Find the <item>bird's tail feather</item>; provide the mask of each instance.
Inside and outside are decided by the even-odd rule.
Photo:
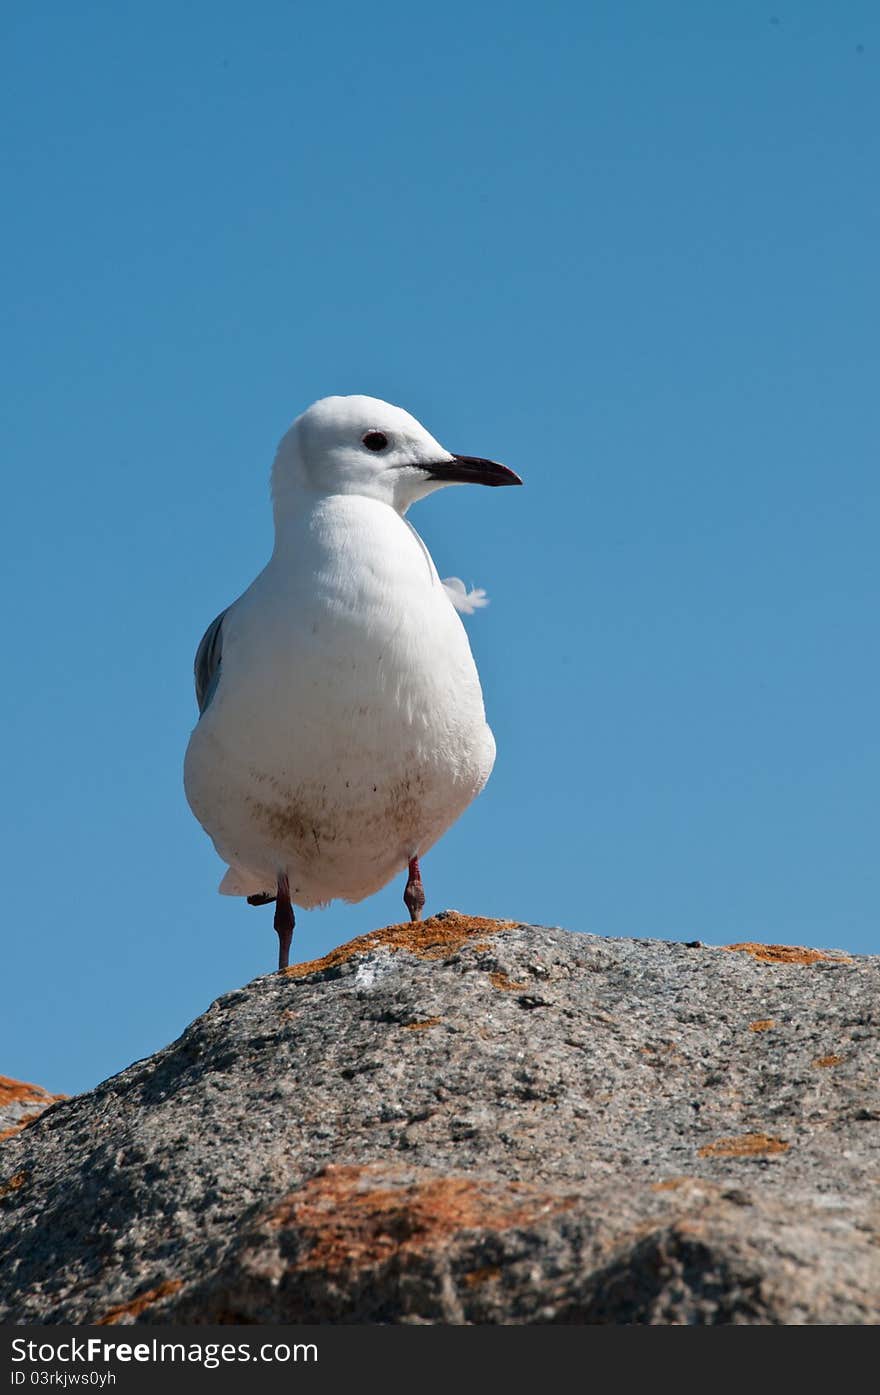
[[[244,869],[230,866],[227,870],[219,885],[218,890],[221,895],[241,897],[264,894],[274,896],[276,889],[267,887],[263,884],[265,879]]]

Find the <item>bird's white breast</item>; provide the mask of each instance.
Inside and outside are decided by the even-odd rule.
[[[481,689],[465,631],[417,534],[390,506],[360,496],[326,497],[293,521],[278,542],[271,562],[224,619],[220,681],[213,699],[192,735],[184,774],[189,801],[224,859],[245,874],[240,891],[272,890],[278,870],[288,870],[294,900],[305,906],[339,896],[357,900],[382,886],[414,854],[426,851],[483,787],[494,761],[494,741],[485,721]]]

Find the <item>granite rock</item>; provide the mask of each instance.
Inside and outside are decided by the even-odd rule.
[[[171,1045],[79,1097],[60,1101],[0,1144],[0,1321],[15,1323],[239,1322],[776,1324],[877,1323],[880,1315],[880,961],[831,952],[744,944],[726,949],[649,940],[619,940],[447,913],[426,922],[375,931],[313,963],[264,977],[218,1000]]]

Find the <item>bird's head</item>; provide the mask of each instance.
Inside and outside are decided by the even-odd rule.
[[[401,408],[368,396],[334,396],[319,400],[297,418],[280,443],[272,471],[272,491],[277,514],[302,507],[303,495],[358,494],[384,502],[403,515],[412,503],[447,484],[474,483],[493,486],[522,484],[518,476],[507,467],[482,458],[452,454],[437,442],[417,420]]]

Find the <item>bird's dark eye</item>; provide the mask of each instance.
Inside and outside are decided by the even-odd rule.
[[[372,451],[377,452],[383,451],[388,446],[388,439],[386,435],[379,431],[369,431],[362,437],[362,442],[366,448]]]

